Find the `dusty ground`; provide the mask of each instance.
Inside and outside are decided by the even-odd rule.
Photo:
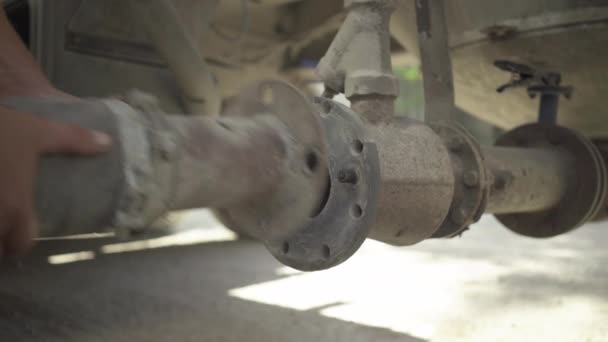
[[[546,241],[536,241],[515,236],[502,228],[491,218],[486,218],[463,238],[450,241],[431,241],[412,248],[393,248],[369,241],[359,254],[342,266],[326,272],[302,274],[281,266],[257,243],[235,240],[204,214],[192,214],[182,220],[181,226],[201,228],[171,237],[124,244],[108,239],[53,241],[43,243],[32,257],[20,263],[9,262],[0,269],[0,341],[374,341],[420,342],[425,341],[608,341],[608,226],[591,225],[569,235]]]

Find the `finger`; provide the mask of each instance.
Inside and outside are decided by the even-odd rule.
[[[112,141],[108,134],[98,131],[87,129],[70,124],[66,124],[43,120],[40,124],[40,144],[41,152],[46,153],[72,153],[84,155],[95,155],[106,151],[110,148]]]

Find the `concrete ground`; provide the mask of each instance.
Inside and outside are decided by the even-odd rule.
[[[248,241],[235,241],[234,236],[220,227],[205,212],[186,214],[180,222],[182,232],[172,236],[125,243],[108,238],[43,242],[31,257],[21,262],[6,262],[0,269],[0,341],[264,341],[400,341],[405,342],[456,341],[608,341],[608,225],[589,225],[571,234],[549,240],[531,240],[511,234],[488,216],[461,238],[449,241],[430,241],[411,248],[395,248],[368,241],[357,255],[343,265],[329,271],[305,274],[281,266],[258,244]]]

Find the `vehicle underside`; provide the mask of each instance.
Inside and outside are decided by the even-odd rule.
[[[108,227],[129,232],[145,230],[169,211],[209,207],[228,228],[261,241],[280,262],[310,272],[336,266],[351,257],[367,238],[403,247],[426,240],[461,236],[484,214],[494,214],[506,228],[528,237],[547,238],[563,234],[606,215],[608,186],[608,121],[604,116],[608,83],[608,2],[604,0],[516,0],[512,1],[464,0],[179,0],[66,0],[62,1],[7,1],[6,5],[52,82],[61,89],[81,97],[105,98],[122,96],[121,100],[102,100],[91,108],[85,104],[63,105],[60,115],[53,100],[14,99],[7,104],[49,117],[110,131],[119,144],[111,155],[90,162],[48,157],[41,167],[37,201],[44,237],[96,232]],[[419,68],[423,81],[424,116],[415,118],[399,111],[394,104],[404,91],[394,70],[404,67]],[[492,143],[475,137],[463,115],[502,131]],[[85,117],[77,114],[83,111],[95,112]],[[343,94],[348,103],[336,100]],[[71,212],[62,209],[71,202]]]

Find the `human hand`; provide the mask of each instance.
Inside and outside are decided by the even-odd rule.
[[[37,235],[36,215],[34,207],[34,188],[38,159],[45,154],[74,154],[84,156],[93,156],[108,150],[111,144],[111,138],[104,133],[93,131],[72,125],[49,121],[38,117],[32,114],[20,112],[6,108],[0,106],[0,257],[4,255],[19,255],[25,253],[32,247],[34,239]]]

